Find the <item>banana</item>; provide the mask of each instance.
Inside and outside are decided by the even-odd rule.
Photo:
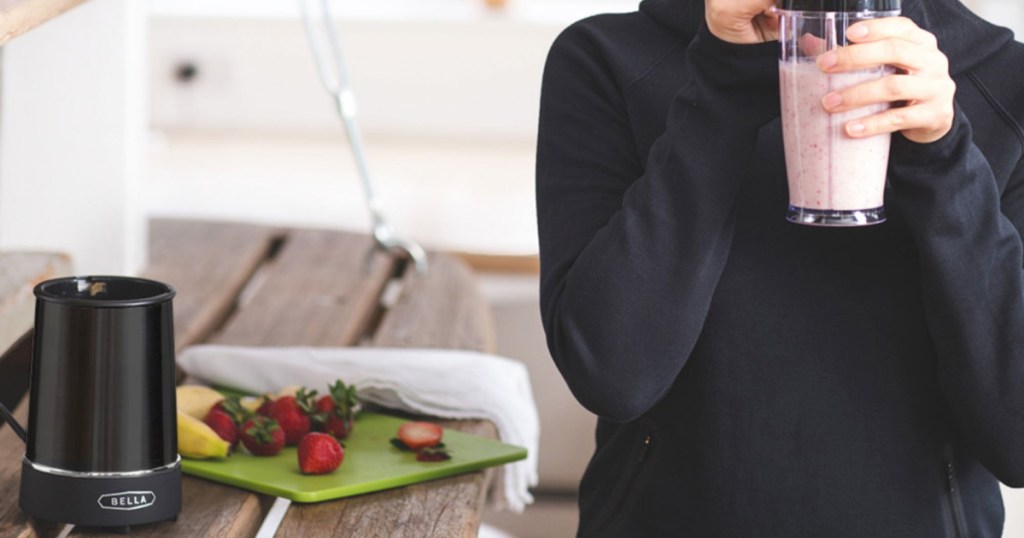
[[[290,385],[284,387],[279,390],[275,396],[277,398],[288,396],[295,396],[300,388],[303,386],[299,385]]]
[[[200,420],[204,419],[209,410],[218,402],[224,399],[224,395],[209,387],[200,385],[184,385],[178,387],[176,391],[177,407],[178,410],[190,416]]]
[[[182,456],[195,459],[218,458],[223,458],[228,456],[231,444],[222,439],[204,422],[179,410],[177,416],[178,451]]]
[[[240,402],[242,407],[255,414],[264,401],[262,397],[245,397],[241,398]]]

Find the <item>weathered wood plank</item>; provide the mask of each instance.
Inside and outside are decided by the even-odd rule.
[[[471,269],[477,272],[482,272],[512,274],[539,274],[540,266],[539,255],[496,255],[457,251],[448,253],[468,264]]]
[[[85,1],[86,0],[0,0],[0,46],[5,43],[58,16]]]
[[[303,536],[335,536],[427,538],[476,537],[491,470],[487,470],[331,502],[291,506],[277,533],[278,537]],[[372,345],[398,347],[442,347],[489,351],[494,349],[493,323],[489,308],[480,293],[472,274],[463,263],[444,255],[431,255],[429,271],[424,276],[410,271],[403,279],[402,293],[397,302],[386,314],[376,331]],[[446,427],[497,438],[495,426],[487,421],[442,421]]]
[[[34,317],[34,296],[32,291],[35,285],[45,280],[71,274],[71,261],[67,255],[52,253],[29,253],[12,252],[0,254],[0,355],[32,328]]]
[[[443,255],[432,255],[430,259],[430,269],[424,276],[411,270],[404,276],[401,296],[385,315],[377,330],[373,343],[377,347],[411,347],[450,348],[493,352],[497,346],[492,314],[477,285],[474,275],[464,263],[451,257]]]
[[[65,526],[29,518],[20,511],[18,504],[21,464],[26,447],[10,428],[3,428],[0,432],[0,484],[4,485],[0,489],[0,538],[56,537]],[[25,397],[13,414],[22,425],[27,424],[28,406],[28,397]]]
[[[259,287],[213,341],[223,344],[282,346],[291,345],[337,346],[356,344],[373,321],[377,311],[381,292],[393,272],[395,259],[375,249],[369,236],[326,230],[298,230],[289,232],[288,239],[277,256],[266,268]]]
[[[178,292],[174,300],[175,336],[178,349],[204,340],[221,325],[235,307],[238,296],[268,255],[273,244],[283,233],[279,229],[256,225],[163,219],[152,221],[150,227],[150,260],[144,276],[171,284]]]
[[[340,502],[329,502],[310,505],[292,505],[276,536],[330,537],[335,536],[378,538],[475,537],[480,523],[479,505],[483,502],[483,490],[475,483],[483,479],[478,477],[481,472],[432,481],[377,493],[352,497]]]

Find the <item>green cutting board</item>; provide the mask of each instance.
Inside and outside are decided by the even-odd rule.
[[[182,460],[183,471],[188,474],[239,487],[304,503],[318,502],[388,489],[477,470],[526,458],[527,449],[473,435],[445,429],[442,440],[452,457],[442,462],[417,462],[414,453],[401,451],[390,444],[400,425],[408,420],[377,413],[363,412],[358,415],[352,435],[344,441],[345,451],[343,463],[334,473],[316,476],[304,475],[300,472],[295,448],[290,446],[274,457],[254,457],[240,448],[228,458],[221,460]]]

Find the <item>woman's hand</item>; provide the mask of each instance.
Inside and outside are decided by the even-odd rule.
[[[942,138],[952,127],[954,115],[953,99],[957,87],[949,74],[948,58],[938,49],[935,36],[919,27],[910,19],[903,17],[891,17],[859,22],[849,27],[846,36],[854,44],[820,55],[817,59],[818,67],[827,73],[836,73],[889,65],[896,67],[900,72],[825,95],[822,103],[829,112],[842,112],[877,103],[892,103],[893,107],[882,113],[848,123],[845,128],[848,135],[857,139],[885,133],[900,132],[909,140],[919,143],[930,143]]]
[[[712,34],[724,41],[736,44],[753,44],[771,41],[778,39],[778,18],[771,10],[775,0],[705,0],[705,16],[708,27]]]

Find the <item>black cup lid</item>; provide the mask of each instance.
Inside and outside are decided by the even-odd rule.
[[[901,11],[901,0],[778,0],[778,8],[782,10],[791,11],[836,12],[861,12],[865,11],[888,12]]]
[[[40,300],[65,305],[98,308],[120,308],[152,305],[171,300],[176,294],[174,288],[167,284],[148,279],[118,276],[79,276],[54,279],[40,283],[34,289],[35,296]]]

